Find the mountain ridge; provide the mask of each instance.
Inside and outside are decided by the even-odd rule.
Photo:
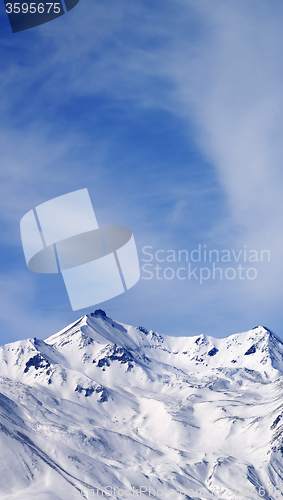
[[[81,318],[44,340],[35,337],[5,345],[0,348],[0,488],[2,500],[51,499],[66,500],[75,495],[85,499],[97,495],[97,491],[111,492],[112,498],[122,498],[112,489],[144,488],[138,496],[148,498],[150,490],[162,490],[161,498],[167,498],[166,488],[173,491],[175,498],[215,498],[215,489],[222,489],[221,498],[239,497],[254,500],[259,497],[273,499],[282,497],[283,461],[283,342],[267,328],[261,326],[219,340],[206,335],[191,337],[169,337],[141,327],[133,327],[109,318],[102,309]]]

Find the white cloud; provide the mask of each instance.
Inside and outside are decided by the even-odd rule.
[[[76,126],[66,122],[66,135],[55,134],[60,117],[41,118],[40,109],[56,109],[78,97],[106,99],[106,108],[114,103],[123,118],[137,112],[140,108],[165,110],[182,121],[199,146],[200,153],[215,171],[226,203],[226,213],[219,216],[201,236],[215,246],[220,243],[236,249],[246,244],[251,248],[270,248],[272,257],[271,265],[264,268],[262,280],[245,284],[237,283],[233,292],[227,283],[207,289],[200,289],[194,294],[193,307],[197,315],[206,305],[216,322],[220,311],[239,315],[246,302],[254,311],[263,305],[268,294],[269,310],[282,296],[281,280],[276,279],[283,274],[281,223],[283,214],[282,194],[283,184],[282,158],[283,146],[281,135],[283,103],[282,92],[283,69],[282,56],[282,6],[276,2],[276,9],[261,2],[193,1],[167,2],[161,1],[153,8],[135,2],[113,3],[111,9],[105,4],[92,4],[80,2],[74,11],[54,22],[54,33],[45,33],[46,27],[39,29],[39,46],[27,47],[31,58],[26,67],[18,63],[4,71],[3,92],[10,88],[19,90],[2,109],[5,114],[33,88],[33,98],[26,120],[29,125],[20,133],[16,131],[14,114],[10,116],[1,140],[3,148],[1,163],[7,167],[2,180],[1,200],[3,217],[13,226],[30,207],[57,195],[85,186],[88,180],[91,194],[107,183],[107,194],[104,198],[97,192],[96,201],[109,223],[117,223],[119,215],[126,221],[138,221],[140,240],[145,239],[145,244],[169,242],[174,225],[204,217],[199,204],[215,186],[209,186],[185,185],[174,178],[174,165],[171,180],[162,178],[162,172],[148,180],[148,187],[136,185],[136,176],[103,177],[113,158],[111,154],[112,139],[97,137],[93,146],[93,158],[80,164],[72,155],[72,144],[81,144],[83,149],[87,142]],[[185,311],[188,300],[182,287],[174,283],[167,287],[152,286],[152,292],[141,292],[145,303],[156,302],[158,315],[169,296],[173,307]],[[168,234],[156,232],[164,213],[157,213],[158,203],[152,208],[150,201],[158,200],[167,199]],[[122,161],[128,160],[128,170],[140,167],[138,160],[125,153]],[[123,196],[115,198],[115,182],[117,191],[123,183]],[[176,245],[184,241],[181,231]],[[197,187],[200,198],[193,198]],[[21,81],[21,87],[15,87],[15,81]],[[95,107],[91,107],[88,113],[95,113]],[[234,305],[240,295],[239,306]],[[117,171],[121,164],[117,159]],[[186,168],[198,168],[189,164]]]

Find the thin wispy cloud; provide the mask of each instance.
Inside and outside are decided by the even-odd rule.
[[[254,326],[251,322],[264,322],[278,329],[283,318],[279,309],[283,294],[280,277],[283,273],[281,224],[283,208],[281,191],[283,187],[281,131],[283,66],[281,62],[283,39],[281,24],[282,7],[277,1],[276,8],[257,2],[238,2],[233,4],[218,0],[212,4],[208,1],[145,2],[89,2],[81,0],[75,10],[50,24],[50,31],[43,25],[32,33],[3,37],[1,80],[0,124],[1,200],[3,260],[2,267],[4,282],[13,274],[13,269],[23,269],[18,279],[20,288],[33,278],[36,291],[30,303],[25,303],[25,318],[39,317],[39,297],[49,299],[52,289],[23,268],[18,220],[31,208],[49,199],[88,186],[100,224],[123,224],[133,229],[140,252],[144,245],[166,249],[195,248],[200,242],[211,248],[269,248],[272,261],[261,266],[258,280],[210,282],[202,286],[193,282],[142,280],[131,292],[105,305],[117,310],[118,319],[136,323],[142,316],[146,325],[170,333],[171,326],[188,335],[208,328],[215,336]],[[21,297],[8,287],[6,293],[10,311],[20,305]],[[57,313],[50,312],[50,324],[63,324]]]

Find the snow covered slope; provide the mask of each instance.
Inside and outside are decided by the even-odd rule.
[[[116,322],[99,309],[44,341],[34,338],[5,345],[0,350],[0,498],[4,500],[68,500],[74,497],[147,498],[202,499],[206,498],[271,499],[283,497],[283,343],[270,330],[260,326],[250,331],[220,339],[205,336],[193,337],[170,337]]]

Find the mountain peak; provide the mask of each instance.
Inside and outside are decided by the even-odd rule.
[[[106,312],[101,309],[98,309],[96,310],[88,315],[88,316],[96,318],[100,318],[105,319],[107,318]]]
[[[281,338],[275,334],[272,330],[265,326],[262,325],[254,327],[251,331],[253,335],[254,333],[258,338],[265,339],[274,343],[278,343],[283,346],[283,342]]]

